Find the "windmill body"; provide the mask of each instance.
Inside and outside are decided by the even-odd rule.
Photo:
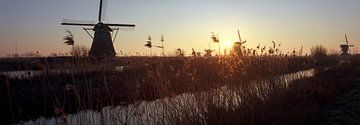
[[[242,56],[242,43],[240,42],[235,42],[234,41],[233,46],[232,52],[233,51],[232,53],[237,56]]]
[[[113,44],[112,38],[110,32],[112,32],[112,29],[108,26],[107,25],[100,22],[101,23],[96,24],[93,30],[95,32],[91,48],[89,54],[90,56],[97,57],[108,57],[115,56],[116,54]]]
[[[243,56],[242,47],[243,49],[243,44],[247,42],[246,41],[242,41],[240,34],[240,32],[238,29],[238,33],[239,41],[238,42],[234,42],[232,52],[231,53],[236,56],[241,56],[239,57]]]
[[[108,57],[114,57],[116,54],[113,44],[113,42],[111,34],[113,30],[111,27],[135,27],[135,25],[133,24],[115,24],[103,23],[102,18],[104,16],[102,12],[103,12],[104,7],[103,1],[105,0],[100,0],[99,15],[97,24],[88,23],[84,23],[64,22],[63,20],[62,25],[82,26],[94,26],[94,28],[92,30],[94,31],[93,40],[89,54],[89,56],[97,58]],[[84,30],[86,29],[85,27]]]
[[[340,44],[341,52],[340,56],[349,56],[350,55],[349,52],[349,46],[345,44],[342,44],[341,46]]]
[[[348,38],[347,40],[347,36],[345,33],[345,36],[346,44],[342,44],[340,45],[341,51],[340,56],[346,58],[348,58],[350,56],[350,52],[349,47],[353,47],[353,45],[349,45]]]

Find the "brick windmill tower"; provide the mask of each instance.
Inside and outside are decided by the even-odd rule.
[[[64,21],[60,24],[63,25],[84,26],[93,26],[93,28],[83,28],[91,37],[93,40],[91,48],[89,54],[90,57],[100,58],[105,57],[114,57],[116,54],[113,44],[114,39],[115,40],[117,33],[116,34],[113,40],[111,34],[113,30],[117,30],[118,32],[119,28],[118,27],[135,27],[135,25],[133,24],[118,24],[104,23],[103,20],[105,16],[104,12],[106,9],[103,2],[105,0],[100,0],[99,13],[98,17],[98,21],[95,25],[95,23],[84,23],[78,22]],[[94,31],[94,35],[92,37],[91,34],[86,30],[90,30]],[[113,28],[113,27],[117,27],[117,28]]]

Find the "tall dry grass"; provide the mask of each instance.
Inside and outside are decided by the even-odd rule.
[[[88,109],[101,112],[107,106],[135,106],[142,101],[151,101],[162,99],[171,98],[184,93],[194,93],[193,97],[180,100],[160,101],[163,108],[159,112],[139,121],[142,125],[153,121],[157,124],[285,124],[316,123],[319,109],[318,105],[326,102],[336,91],[337,84],[333,86],[325,83],[331,79],[304,78],[289,84],[284,80],[276,77],[286,74],[312,68],[316,65],[311,58],[306,56],[286,55],[277,52],[274,46],[274,52],[270,54],[252,54],[247,52],[241,57],[233,57],[229,56],[196,58],[190,57],[170,57],[164,58],[130,57],[120,60],[91,61],[85,58],[75,58],[74,62],[60,63],[53,62],[42,69],[49,73],[26,80],[16,79],[10,80],[12,87],[13,105],[17,106],[13,112],[17,120],[25,120],[34,119],[40,116],[53,116],[64,117],[63,121],[67,121],[67,115]],[[127,124],[143,111],[127,111],[129,115],[119,117],[127,117],[120,123]],[[128,67],[122,72],[113,71],[115,65],[123,65]],[[68,73],[60,72],[51,72],[51,69],[66,69]],[[104,117],[116,117],[117,112],[110,115],[100,115]],[[2,98],[2,102],[9,101]],[[9,108],[5,104],[2,108]],[[6,90],[2,87],[0,91]]]

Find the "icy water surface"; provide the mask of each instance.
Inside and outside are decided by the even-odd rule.
[[[221,106],[226,107],[230,105],[236,105],[240,102],[241,98],[234,92],[230,91],[230,87],[226,86],[222,86],[224,87],[203,92],[193,93],[185,93],[169,98],[164,98],[149,102],[145,101],[140,101],[134,104],[124,106],[106,107],[100,111],[96,111],[88,110],[82,111],[76,114],[66,115],[58,117],[54,117],[49,119],[41,118],[23,123],[25,125],[56,125],[61,124],[74,125],[78,124],[85,125],[96,125],[129,124],[140,125],[145,124],[149,125],[166,124],[172,124],[169,122],[175,118],[198,117],[202,117],[201,113],[202,114],[206,112],[206,104],[199,102],[199,99],[204,98],[211,96],[218,96],[217,100],[213,99],[220,102],[225,101]],[[314,70],[310,69],[280,76],[276,79],[286,86],[294,80],[308,77],[312,77],[314,74]],[[254,81],[250,81],[250,85],[259,85],[254,88],[261,88],[267,85],[265,83],[269,81],[265,80],[256,80]],[[228,96],[230,95],[232,96],[232,100],[228,100],[228,98],[222,96]],[[255,84],[260,82],[262,84]]]

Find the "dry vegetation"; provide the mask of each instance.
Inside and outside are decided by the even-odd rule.
[[[336,56],[326,56],[326,52],[321,47],[313,49],[313,56],[284,55],[276,53],[266,55],[246,54],[242,57],[173,57],[129,57],[99,62],[90,60],[86,58],[77,58],[72,61],[63,61],[68,63],[47,62],[50,60],[45,58],[40,69],[46,73],[29,79],[10,79],[5,77],[1,77],[0,93],[9,96],[2,96],[0,100],[0,109],[3,116],[0,121],[9,122],[33,119],[43,116],[61,116],[87,109],[100,111],[107,106],[125,106],[139,103],[144,100],[149,101],[164,99],[162,113],[148,116],[145,121],[135,123],[144,124],[150,123],[161,124],[276,124],[319,124],[322,119],[322,107],[338,94],[348,89],[350,84],[359,73],[354,67],[359,66],[359,56],[353,56],[350,64],[338,65]],[[294,81],[288,82],[279,76],[286,74],[309,69],[316,68],[316,73],[314,77],[291,76]],[[193,93],[192,97],[187,97],[179,101],[170,101],[168,99],[184,93]],[[53,73],[50,69],[60,69],[71,69],[66,73]],[[126,66],[122,72],[113,71],[115,65],[121,65]],[[116,124],[128,124],[132,120],[128,119]],[[117,114],[112,114],[112,117],[124,117]],[[193,99],[188,101],[185,99]]]

